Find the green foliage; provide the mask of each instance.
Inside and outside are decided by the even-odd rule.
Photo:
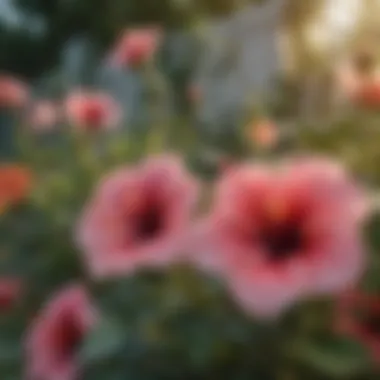
[[[324,342],[314,342],[299,346],[298,351],[299,359],[310,366],[310,368],[322,374],[336,378],[346,379],[366,371],[371,364],[366,350],[355,341],[346,338],[342,339],[335,338]]]
[[[380,152],[378,148],[378,140],[380,136],[380,120],[377,112],[367,112],[355,110],[347,110],[342,117],[338,120],[312,127],[302,126],[297,130],[296,147],[299,152],[312,152],[326,155],[337,158],[342,161],[355,173],[368,184],[375,186],[380,185],[380,179],[378,167],[378,163],[380,158]]]
[[[174,147],[193,162],[198,162],[197,170],[200,177],[208,179],[212,170],[198,157],[199,143],[191,130],[180,129],[187,136],[193,136],[183,141],[178,134],[168,139],[169,128],[133,139],[123,134],[110,136],[101,133],[90,135],[73,133],[62,137],[61,145],[43,145],[38,138],[28,135],[21,136],[23,159],[34,169],[36,186],[28,202],[13,208],[0,218],[0,269],[3,274],[21,275],[26,282],[25,294],[15,308],[0,317],[0,372],[3,380],[19,380],[25,364],[22,342],[29,324],[55,290],[72,281],[79,281],[85,285],[99,314],[98,322],[86,337],[78,354],[84,380],[161,380],[232,380],[272,380],[295,379],[326,380],[376,380],[376,373],[368,349],[356,341],[336,334],[333,327],[334,315],[334,300],[313,300],[299,303],[280,320],[262,322],[247,316],[231,298],[228,290],[218,278],[208,277],[187,266],[173,267],[163,272],[140,271],[129,277],[97,282],[88,277],[73,239],[76,219],[94,186],[103,175],[122,164],[138,162],[144,155]],[[291,147],[296,151],[309,151],[328,153],[346,162],[370,184],[378,184],[378,173],[370,164],[376,152],[363,146],[373,142],[378,132],[371,128],[359,130],[353,119],[325,131],[301,130]],[[374,215],[367,225],[366,234],[373,262],[363,282],[363,288],[378,292],[378,253],[380,234],[379,215]],[[347,152],[347,145],[363,155],[355,160]],[[211,178],[218,174],[216,163]],[[278,159],[284,152],[276,152]]]

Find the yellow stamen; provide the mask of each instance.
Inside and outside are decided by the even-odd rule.
[[[269,201],[267,206],[267,210],[269,218],[274,222],[279,222],[283,221],[286,217],[288,210],[286,203],[282,199],[276,198]]]

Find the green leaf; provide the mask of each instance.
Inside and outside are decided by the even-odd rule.
[[[12,341],[8,340],[1,340],[0,343],[0,365],[12,363],[16,362],[20,359],[21,353],[21,347],[18,341],[19,340]]]
[[[104,317],[98,324],[95,329],[91,331],[82,348],[81,357],[83,362],[87,363],[109,358],[119,351],[123,346],[125,342],[125,335],[121,325],[120,327],[116,321]]]
[[[378,251],[380,248],[380,214],[376,213],[371,217],[366,226],[366,237],[370,244],[370,246],[374,251]]]
[[[370,360],[367,352],[363,346],[356,342],[347,338],[334,338],[333,340],[325,342],[317,342],[303,343],[297,346],[296,355],[298,359],[308,366],[322,373],[339,378],[344,378],[360,372],[370,365]]]

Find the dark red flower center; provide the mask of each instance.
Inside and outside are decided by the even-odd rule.
[[[369,313],[362,313],[358,317],[365,331],[369,334],[373,336],[380,337],[380,317],[379,313],[373,313],[367,312]]]
[[[261,212],[256,216],[257,220],[255,230],[255,241],[259,244],[267,259],[271,261],[283,261],[289,259],[295,255],[299,254],[305,251],[306,245],[309,241],[305,231],[305,226],[308,209],[299,204],[291,204],[282,201],[278,203],[265,204]]]
[[[301,226],[297,223],[293,222],[274,224],[269,224],[264,226],[259,235],[261,243],[264,248],[266,253],[271,260],[283,260],[288,258],[301,249],[304,242],[304,238]]]
[[[79,348],[82,343],[83,337],[83,331],[78,321],[72,316],[66,315],[68,316],[63,317],[57,331],[57,341],[59,353],[63,358],[70,358],[75,355]]]
[[[4,290],[0,289],[0,311],[5,311],[12,307],[13,302],[15,299],[15,294],[10,290]]]
[[[135,236],[139,241],[154,239],[159,235],[162,230],[163,226],[163,216],[161,207],[157,204],[153,203],[145,206],[141,211],[137,213],[135,220]]]

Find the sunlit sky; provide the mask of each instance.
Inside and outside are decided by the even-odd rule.
[[[326,8],[325,13],[326,21],[329,25],[334,27],[344,32],[348,29],[352,28],[360,15],[361,11],[361,6],[362,0],[330,0]]]
[[[316,19],[315,22],[311,24],[308,30],[311,41],[318,49],[327,50],[333,49],[346,39],[354,29],[362,14],[362,0],[329,0],[326,6]]]
[[[19,20],[18,17],[11,4],[11,0],[0,0],[0,18],[3,19],[12,24],[16,24]]]

